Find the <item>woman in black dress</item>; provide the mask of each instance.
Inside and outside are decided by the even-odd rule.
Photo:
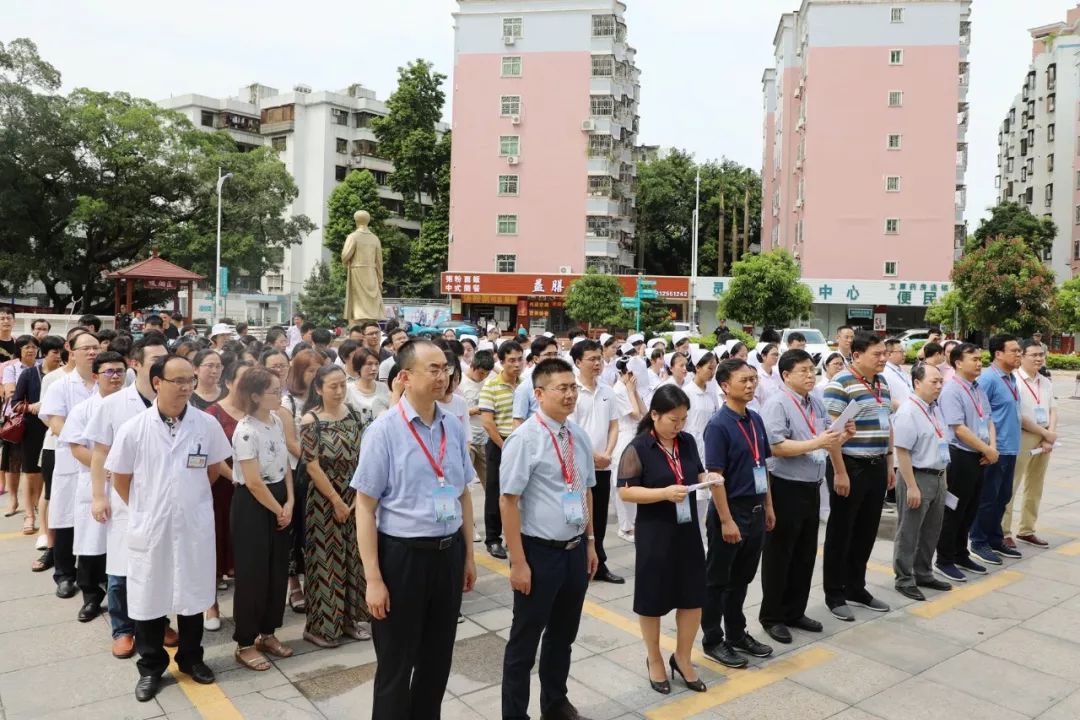
[[[672,672],[680,675],[688,688],[702,693],[706,689],[691,662],[691,654],[700,622],[706,592],[705,563],[696,505],[689,497],[687,487],[707,479],[719,479],[720,475],[705,472],[693,437],[683,431],[691,401],[685,393],[673,384],[658,387],[652,398],[649,414],[642,419],[636,436],[627,447],[620,461],[618,484],[621,500],[639,504],[636,522],[636,580],[633,610],[638,616],[648,655],[647,668],[652,689],[664,694],[670,693],[670,687],[659,646],[661,617],[676,609],[677,649],[669,659]]]

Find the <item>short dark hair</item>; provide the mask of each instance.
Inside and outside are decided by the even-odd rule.
[[[805,362],[813,362],[813,359],[809,353],[802,349],[789,349],[780,356],[777,367],[783,380],[785,373],[790,373],[799,364]]]
[[[354,329],[358,328],[362,334],[370,327],[374,327],[381,332],[380,328],[377,322],[370,320],[358,325],[351,329],[350,328],[350,332]]]
[[[146,347],[167,347],[167,344],[163,336],[157,333],[151,333],[145,335],[133,343],[130,355],[137,362],[143,362]],[[111,349],[114,342],[110,344]]]
[[[869,348],[882,342],[881,338],[877,335],[866,331],[857,331],[852,342],[851,347],[852,353],[857,352],[866,352]]]
[[[719,383],[728,382],[733,374],[745,368],[751,367],[747,362],[739,358],[731,358],[720,362],[717,368],[715,379]]]
[[[346,339],[337,349],[337,354],[342,363],[347,363],[349,357],[361,346],[356,340]]]
[[[924,360],[935,356],[944,352],[943,347],[939,344],[935,342],[927,342],[922,348]]]
[[[265,341],[267,345],[272,345],[278,338],[283,336],[287,337],[287,333],[285,329],[279,326],[275,326],[270,328],[267,332]]]
[[[39,349],[42,356],[46,355],[53,350],[64,351],[64,339],[55,335],[48,335],[40,341]]]
[[[586,335],[585,331],[579,327],[576,327],[567,332],[567,339],[571,341],[575,338],[582,335]]]
[[[571,358],[575,364],[581,361],[586,352],[593,351],[602,352],[602,346],[596,340],[588,339],[584,339],[571,346],[570,353]]]
[[[806,338],[804,334],[798,331],[789,333],[787,340],[789,344],[793,342],[806,342]]]
[[[1020,344],[1022,353],[1026,353],[1026,350],[1031,347],[1036,347],[1042,350],[1042,343],[1033,339],[1033,338],[1023,340]]]
[[[100,318],[93,314],[84,314],[79,318],[78,323],[81,326],[89,328],[95,333],[100,330],[102,322]]]
[[[259,403],[253,396],[261,395],[267,391],[273,382],[278,380],[277,376],[264,367],[251,367],[241,378],[236,388],[237,398],[237,405],[246,413],[250,414],[256,411]]]
[[[988,348],[990,353],[991,359],[995,358],[997,352],[1003,352],[1008,342],[1017,340],[1016,336],[1006,333],[999,333],[990,337],[988,343]]]
[[[532,376],[533,388],[541,387],[543,381],[545,381],[553,375],[563,373],[573,373],[573,368],[564,360],[560,358],[546,358],[535,366]]]
[[[415,337],[403,344],[396,354],[396,363],[400,369],[408,370],[412,369],[418,348],[427,346],[439,349],[437,345],[429,339],[421,337]]]
[[[250,325],[246,322],[240,322],[235,325],[236,331],[237,336],[244,336]]]
[[[265,349],[259,356],[259,364],[263,366],[267,366],[267,361],[271,358],[279,355],[285,358],[286,362],[288,362],[288,355],[282,350],[276,349],[272,348]]]
[[[886,352],[890,352],[898,346],[902,346],[901,341],[897,338],[889,338],[884,341],[885,345]],[[925,351],[924,356],[925,358]]]
[[[150,326],[158,326],[163,327],[164,323],[160,315],[156,314],[150,314],[145,320],[145,325]]]
[[[92,364],[92,370],[95,374],[99,373],[102,366],[106,364],[117,363],[124,365],[126,369],[126,363],[124,357],[119,353],[112,351],[106,351],[97,355]]]
[[[304,313],[300,312],[294,312],[291,319],[295,320],[297,318],[301,318],[299,319],[304,320],[306,319],[306,315]]]
[[[0,305],[0,315],[7,315],[13,318],[15,317],[15,312],[13,308],[9,305]]]
[[[976,354],[980,352],[980,349],[972,343],[962,342],[953,347],[949,355],[949,362],[951,366],[955,367],[965,354]]]
[[[854,328],[847,324],[842,324],[835,329],[837,334],[844,330],[852,330],[854,333]]]
[[[190,361],[183,357],[175,355],[165,355],[160,357],[151,365],[149,373],[149,379],[152,385],[154,379],[163,379],[168,363],[175,361],[181,361],[191,366],[192,364]]]
[[[38,323],[45,323],[47,327],[47,330],[51,330],[51,325],[50,321],[44,318],[36,318],[31,321],[30,325],[31,329]]]
[[[32,334],[19,335],[15,340],[15,347],[17,352],[20,352],[26,345],[32,345],[36,348],[39,348],[39,344],[37,339]]]
[[[913,383],[918,382],[922,382],[925,378],[928,367],[935,367],[924,362],[921,362],[911,369],[911,376]]]
[[[500,361],[504,361],[509,354],[513,352],[523,353],[522,347],[516,340],[507,340],[500,345],[498,349],[498,357]]]
[[[301,335],[310,331],[314,331],[317,327],[315,323],[307,321],[304,321],[300,327]]]
[[[353,370],[358,376],[361,373],[364,366],[369,359],[374,359],[377,368],[381,362],[378,354],[369,348],[361,346],[357,348],[352,352],[349,361]]]
[[[687,394],[680,388],[672,384],[668,384],[657,387],[652,396],[649,409],[643,416],[637,428],[637,434],[647,433],[653,431],[654,425],[651,413],[656,412],[661,415],[681,407],[690,410],[691,402]]]
[[[550,346],[558,347],[558,343],[554,338],[543,335],[539,335],[531,342],[530,349],[530,354],[533,359],[537,358]]]
[[[408,337],[408,333],[406,329],[402,327],[394,327],[394,328],[387,330],[386,333],[387,342],[391,342],[394,336],[400,333],[404,333]]]
[[[180,311],[174,311],[170,316],[172,320],[178,322],[182,322],[185,316]]]
[[[472,359],[471,367],[488,371],[492,371],[494,367],[494,354],[489,350],[477,350]]]
[[[73,334],[69,336],[68,341],[69,347],[73,350],[75,349],[75,345],[80,337],[86,335],[92,337],[96,343],[99,340],[95,334],[84,329],[78,328],[82,331]]]
[[[332,342],[333,336],[329,329],[318,327],[312,330],[312,342],[317,345],[327,346]]]
[[[120,336],[115,330],[106,328],[101,330],[97,334],[100,342],[109,342],[111,348],[111,343]]]

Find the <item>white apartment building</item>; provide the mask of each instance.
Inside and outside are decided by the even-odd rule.
[[[420,222],[403,218],[403,197],[388,186],[387,179],[393,168],[392,162],[379,156],[377,139],[370,125],[373,119],[387,114],[386,104],[376,98],[375,92],[357,83],[339,91],[314,91],[307,85],[298,85],[286,92],[256,83],[240,89],[235,96],[218,98],[195,94],[175,96],[159,102],[161,106],[178,111],[187,116],[195,126],[209,131],[225,129],[243,149],[267,144],[276,149],[297,184],[299,194],[288,212],[307,215],[318,227],[300,243],[286,250],[282,267],[260,279],[240,280],[244,288],[282,297],[286,305],[282,313],[289,315],[315,263],[329,260],[329,251],[324,247],[322,229],[327,220],[327,202],[332,191],[353,169],[369,169],[378,183],[380,200],[391,213],[390,222],[412,236],[419,234]],[[438,131],[447,132],[448,125],[440,124]]]
[[[1016,96],[1001,125],[998,137],[997,175],[995,181],[999,201],[1020,202],[1035,215],[1051,218],[1059,231],[1051,249],[1042,258],[1050,266],[1059,282],[1069,279],[1080,269],[1080,160],[1078,103],[1080,99],[1080,73],[1077,66],[1077,54],[1080,49],[1080,6],[1068,11],[1066,21],[1029,29],[1033,45],[1032,60],[1020,92]]]

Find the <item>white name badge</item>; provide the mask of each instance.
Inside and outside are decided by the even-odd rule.
[[[989,442],[989,427],[988,420],[985,416],[977,419],[977,435],[980,440],[984,442]]]
[[[889,416],[889,411],[888,407],[883,406],[878,408],[878,414],[879,426],[881,430],[888,431],[890,427]]]
[[[207,455],[196,452],[197,453],[188,453],[186,467],[189,469],[205,469],[207,466]]]
[[[1043,427],[1047,427],[1049,423],[1048,412],[1046,409],[1040,406],[1036,406],[1034,410],[1034,417],[1037,424]]]
[[[766,468],[764,466],[758,465],[753,468],[755,487],[756,494],[766,494],[768,487]]]
[[[939,460],[947,466],[950,463],[951,459],[948,442],[944,439],[940,439],[938,442]]]
[[[683,524],[690,523],[692,519],[690,503],[690,495],[688,495],[675,504],[676,508],[677,524]]]
[[[582,497],[581,493],[577,491],[568,491],[563,493],[562,498],[562,504],[565,521],[568,525],[574,525],[579,526],[584,524]]]
[[[433,496],[436,522],[444,523],[455,522],[459,520],[458,503],[458,496],[454,487],[450,486],[440,486],[433,491]]]
[[[809,456],[812,461],[818,464],[824,465],[828,457],[827,451],[823,449],[815,449],[809,453]]]

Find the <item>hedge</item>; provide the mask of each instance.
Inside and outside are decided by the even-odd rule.
[[[1051,370],[1080,370],[1080,356],[1075,355],[1055,354],[1048,354],[1046,367]],[[906,352],[905,361],[908,365],[912,365],[917,361],[916,350]],[[990,364],[990,356],[988,351],[982,351],[982,365],[987,368]]]

